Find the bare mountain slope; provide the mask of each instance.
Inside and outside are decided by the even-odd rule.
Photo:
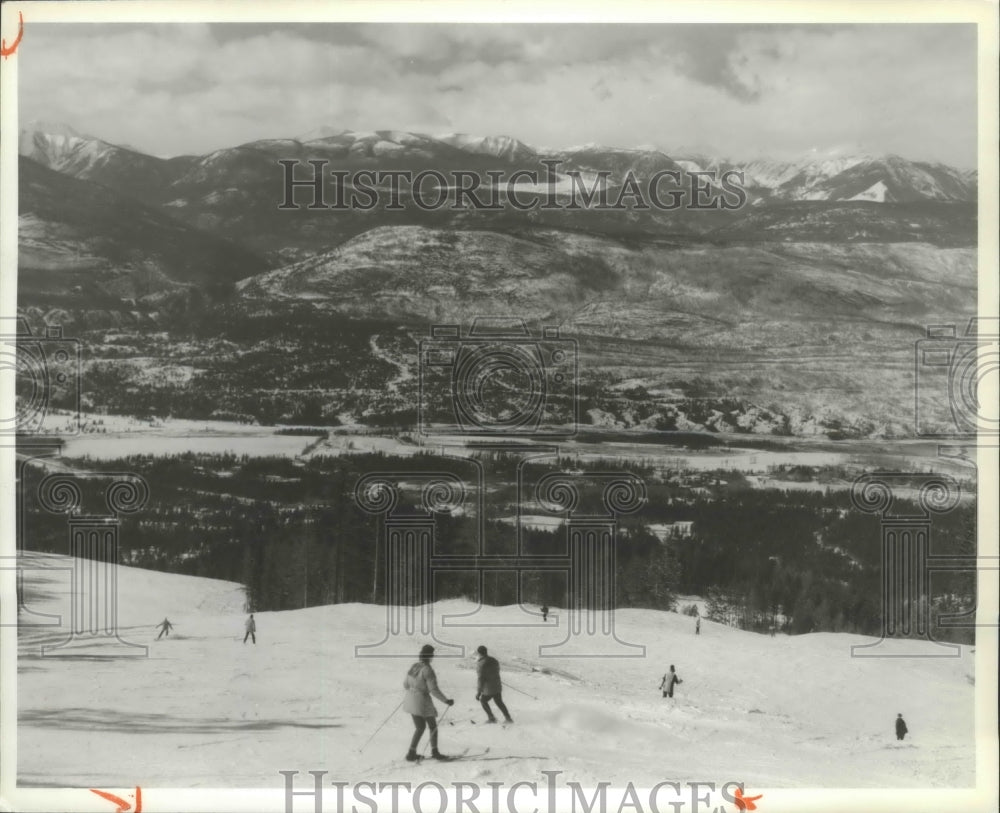
[[[140,299],[191,288],[209,292],[225,289],[238,279],[263,271],[267,266],[258,256],[218,237],[200,231],[101,185],[56,172],[26,158],[20,157],[19,292],[22,303],[41,299],[50,304],[70,299],[75,307]]]
[[[580,341],[580,382],[600,388],[623,380],[643,389],[654,402],[676,403],[685,399],[734,400],[756,405],[735,416],[688,413],[689,425],[729,431],[843,431],[862,436],[905,433],[913,415],[913,351],[927,324],[962,321],[974,313],[976,300],[976,251],[966,248],[945,248],[923,243],[856,243],[634,244],[565,232],[538,230],[504,233],[402,227],[373,229],[320,256],[240,282],[239,298],[248,313],[278,312],[307,305],[315,310],[411,325],[412,346],[405,342],[400,362],[415,365],[415,345],[433,323],[467,324],[478,314],[522,317],[534,327],[553,324]],[[622,425],[662,425],[662,418],[639,410]],[[618,426],[629,407],[609,404]],[[583,420],[599,422],[605,418],[592,414]]]
[[[456,318],[479,310],[569,321],[583,308],[602,301],[613,304],[626,332],[646,333],[639,323],[628,327],[630,310],[655,308],[666,317],[679,312],[733,328],[769,320],[847,319],[880,322],[967,311],[975,299],[975,252],[970,249],[937,247],[921,243],[793,244],[626,244],[605,238],[548,230],[524,230],[506,233],[436,229],[410,226],[375,228],[324,254],[242,281],[239,292],[245,300],[310,301],[325,308],[365,316],[407,316],[419,319]]]

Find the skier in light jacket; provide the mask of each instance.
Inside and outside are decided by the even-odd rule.
[[[412,716],[415,728],[406,758],[409,762],[419,760],[416,749],[425,729],[430,728],[430,741],[433,758],[441,760],[448,759],[438,751],[437,711],[431,699],[431,694],[449,706],[453,705],[454,701],[446,697],[439,689],[435,673],[430,663],[434,655],[434,646],[424,645],[420,652],[419,660],[410,667],[405,677],[403,686],[406,691],[402,708]]]

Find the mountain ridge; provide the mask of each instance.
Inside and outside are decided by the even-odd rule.
[[[557,148],[537,149],[513,137],[504,135],[443,134],[438,136],[397,130],[357,131],[322,126],[297,138],[256,140],[194,156],[181,156],[171,159],[158,158],[100,139],[82,135],[63,125],[45,123],[46,128],[63,132],[51,133],[42,128],[21,130],[19,152],[55,170],[100,181],[102,167],[124,162],[126,152],[132,161],[145,161],[145,169],[155,168],[171,178],[170,183],[183,183],[184,171],[192,164],[202,164],[235,150],[253,150],[276,144],[298,152],[304,146],[336,156],[335,146],[343,147],[343,156],[384,157],[407,151],[437,156],[442,146],[470,156],[485,156],[512,164],[550,158],[565,161],[567,169],[585,168],[597,171],[607,168],[620,173],[630,162],[624,159],[632,156],[645,172],[651,168],[683,168],[685,163],[707,171],[730,169],[745,171],[750,189],[769,190],[780,200],[848,200],[862,189],[849,192],[840,188],[852,178],[835,180],[863,164],[868,175],[887,174],[900,190],[892,198],[900,203],[919,199],[976,201],[975,171],[955,168],[941,163],[909,160],[893,154],[864,153],[835,156],[805,156],[790,161],[759,158],[747,160],[698,155],[671,155],[665,151],[594,144]],[[866,184],[866,188],[877,182],[877,178]]]

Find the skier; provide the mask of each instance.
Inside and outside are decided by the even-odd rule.
[[[255,637],[256,624],[252,612],[248,618],[245,625],[246,632],[243,641],[244,645],[248,637],[252,639],[254,646],[256,642]]]
[[[500,677],[500,668],[497,659],[489,655],[486,647],[481,645],[476,649],[479,656],[477,663],[477,689],[476,700],[480,701],[482,706],[488,717],[487,723],[497,723],[496,719],[488,703],[492,699],[505,718],[505,722],[509,723],[513,721],[502,699],[502,685]]]
[[[903,719],[901,713],[899,713],[895,722],[895,728],[897,740],[903,740],[908,731],[907,725]]]
[[[549,611],[548,605],[543,605],[540,609],[543,616],[543,622],[547,622],[547,618]]]
[[[445,760],[449,759],[438,751],[438,742],[437,711],[431,698],[431,694],[450,707],[454,701],[445,697],[438,687],[436,676],[430,663],[434,655],[434,647],[428,644],[423,646],[420,651],[419,660],[410,667],[404,680],[405,697],[403,703],[404,711],[411,714],[415,729],[406,758],[409,761],[416,761],[420,758],[417,754],[416,748],[426,727],[430,729],[430,741],[433,759]]]
[[[173,628],[166,616],[163,621],[156,628],[161,630],[156,640],[159,640],[163,635],[167,635],[169,638],[169,631]]]
[[[668,673],[664,675],[659,688],[661,689],[663,697],[673,697],[674,685],[682,683],[681,679],[676,674],[674,665],[671,665]]]
[[[695,631],[696,635],[700,635],[700,617],[699,615],[696,619]]]

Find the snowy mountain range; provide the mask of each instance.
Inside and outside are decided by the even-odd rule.
[[[284,191],[280,159],[325,159],[338,170],[462,170],[480,175],[534,168],[546,156],[582,173],[608,172],[610,187],[631,173],[641,178],[669,169],[687,183],[691,172],[739,167],[692,153],[675,158],[660,151],[583,146],[542,154],[515,139],[386,131],[316,131],[316,139],[268,139],[191,157],[159,158],[47,124],[21,133],[19,306],[40,309],[63,308],[67,319],[90,326],[152,323],[162,329],[212,317],[216,305],[252,321],[307,309],[311,313],[401,326],[465,320],[469,313],[511,315],[560,326],[569,334],[594,340],[588,375],[641,378],[649,392],[698,393],[764,406],[777,415],[832,413],[828,423],[858,436],[899,433],[912,411],[912,344],[928,324],[961,321],[976,310],[976,174],[895,157],[810,157],[797,162],[750,161],[745,167],[750,205],[734,211],[514,210],[436,209],[279,209]],[[626,426],[657,420],[655,409],[618,419]],[[749,431],[773,431],[764,419]],[[247,334],[267,339],[264,327]]]
[[[476,136],[454,133],[436,136],[393,130],[363,132],[322,127],[296,138],[262,140],[212,152],[206,155],[161,159],[81,134],[64,125],[40,122],[27,125],[20,133],[19,153],[54,170],[117,187],[126,176],[145,173],[168,185],[183,188],[194,181],[210,179],[209,166],[230,169],[253,165],[252,156],[266,163],[272,171],[274,157],[327,157],[349,163],[373,159],[397,161],[404,159],[456,161],[470,156],[533,170],[542,158],[558,159],[565,165],[559,169],[610,170],[617,181],[629,170],[644,178],[661,169],[680,169],[686,171],[739,169],[745,173],[745,186],[760,198],[784,201],[844,201],[911,202],[925,200],[976,202],[977,175],[941,164],[912,161],[893,155],[864,155],[812,156],[790,161],[759,159],[744,161],[699,155],[669,156],[655,149],[626,149],[593,144],[541,152],[509,136]]]
[[[364,132],[323,127],[297,138],[260,140],[200,155],[160,158],[84,135],[62,125],[39,123],[22,129],[19,146],[23,158],[81,181],[92,182],[157,209],[188,226],[212,232],[281,266],[328,250],[372,228],[390,225],[417,225],[469,229],[547,228],[580,231],[623,239],[756,239],[751,225],[763,210],[768,212],[769,238],[790,239],[924,241],[942,245],[968,245],[977,192],[976,174],[890,156],[812,156],[793,162],[756,160],[743,163],[690,153],[676,158],[655,149],[623,149],[594,145],[539,151],[513,138],[456,134],[432,135],[394,130]],[[301,209],[292,213],[277,209],[284,192],[281,159],[326,159],[331,167],[348,173],[359,170],[470,172],[479,177],[484,189],[492,185],[491,172],[510,177],[518,170],[534,171],[544,183],[547,159],[558,161],[557,182],[569,187],[568,173],[579,173],[586,183],[595,183],[602,172],[612,201],[628,175],[645,184],[660,172],[659,196],[666,201],[674,188],[689,196],[694,183],[705,182],[690,172],[742,170],[748,205],[736,211],[682,207],[674,210],[517,210],[511,206],[495,211],[443,207],[430,213],[404,204],[406,211],[349,209],[335,212]],[[871,228],[858,228],[859,207],[880,204],[885,211],[867,210],[862,219],[877,221]],[[913,204],[932,207],[915,218],[892,207]],[[824,222],[819,232],[811,225],[817,216]],[[972,207],[957,215],[954,206]],[[847,208],[822,209],[832,204]]]
[[[175,169],[183,163],[147,155],[128,147],[112,144],[90,136],[80,134],[66,125],[41,123],[21,129],[19,136],[19,154],[36,162],[49,169],[83,180],[96,181],[117,191],[144,199],[148,189],[169,183],[173,177]]]
[[[795,201],[872,201],[881,203],[930,201],[975,202],[978,191],[976,172],[967,172],[941,164],[912,161],[893,155],[876,156],[864,154],[829,156],[810,156],[799,160],[785,161],[758,159],[743,162],[697,156],[686,159],[683,163],[691,168],[714,170],[737,169],[745,172],[745,186],[764,199],[786,202]]]

